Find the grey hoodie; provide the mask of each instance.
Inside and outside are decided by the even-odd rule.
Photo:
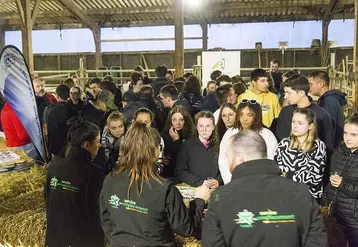
[[[346,96],[347,94],[335,89],[332,89],[323,94],[319,99],[317,103],[320,106],[328,112],[332,120],[335,135],[334,138],[334,148],[337,148],[343,139],[344,117],[344,107],[347,103]]]

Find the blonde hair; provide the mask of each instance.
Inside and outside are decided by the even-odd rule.
[[[136,191],[139,196],[142,193],[144,181],[149,184],[150,180],[154,180],[161,183],[161,180],[157,173],[156,166],[157,158],[158,160],[160,139],[157,131],[143,123],[133,122],[124,138],[121,148],[121,155],[118,162],[118,166],[114,172],[115,175],[119,175],[125,171],[129,172],[129,176],[130,182],[128,188],[128,198],[130,197],[130,193],[133,183],[136,187]]]
[[[307,120],[309,124],[313,124],[313,127],[308,130],[307,138],[301,146],[300,142],[299,142],[297,137],[293,135],[291,130],[290,139],[290,143],[289,148],[292,149],[298,149],[304,152],[308,152],[312,150],[314,148],[315,142],[318,137],[318,134],[316,120],[316,116],[314,112],[312,110],[304,108],[305,109],[297,109],[295,110],[293,115],[298,114],[300,114],[305,115],[306,119]]]
[[[110,122],[114,121],[121,120],[126,127],[127,123],[127,120],[125,116],[120,112],[117,110],[113,111],[108,117],[107,120],[107,124],[108,126]]]

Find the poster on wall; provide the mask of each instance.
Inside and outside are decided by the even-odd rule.
[[[0,57],[0,91],[3,95],[14,111],[29,135],[31,139],[44,161],[46,161],[43,138],[34,91],[31,78],[24,58],[21,52],[14,46],[8,45],[3,50]]]
[[[224,75],[225,74],[231,77],[235,75],[240,75],[241,59],[241,51],[208,51],[202,53],[203,82],[203,88],[206,87],[208,81],[210,81],[210,75],[213,71],[218,70],[222,71]]]

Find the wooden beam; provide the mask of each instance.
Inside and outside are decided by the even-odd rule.
[[[92,18],[85,14],[84,15],[84,10],[79,8],[72,0],[59,0],[66,8],[82,22],[92,31],[94,39],[96,56],[95,54],[96,60],[96,67],[102,66],[101,42],[101,31],[100,27]]]
[[[301,21],[306,21],[310,20],[317,21],[322,19],[322,16],[317,14],[310,14],[308,15],[303,14],[299,15],[271,16],[266,16],[262,15],[258,16],[247,16],[229,17],[220,17],[210,18],[210,23],[213,24],[246,23],[276,22]],[[170,19],[166,20],[156,20],[134,21],[127,20],[123,21],[117,21],[101,23],[102,24],[98,26],[105,28],[106,27],[127,27],[150,26],[161,26],[174,25],[174,20]],[[75,21],[72,23],[68,23],[64,24],[56,23],[52,19],[52,23],[44,24],[33,24],[33,30],[45,30],[66,29],[89,28],[86,24]],[[354,19],[354,12],[347,12],[346,14],[338,13],[334,14],[332,19]],[[21,30],[21,24],[8,24],[3,27],[7,31]],[[198,20],[191,18],[185,18],[185,25],[198,24]],[[39,16],[36,17],[42,22],[43,22]],[[0,21],[2,18],[0,14]]]
[[[324,14],[323,19],[323,21],[329,21],[329,23],[332,19],[332,16],[340,4],[341,0],[330,0],[329,6],[328,7]]]
[[[173,6],[163,6],[141,7],[117,8],[89,9],[80,9],[72,0],[59,0],[68,10],[51,11],[39,12],[37,17],[48,17],[46,18],[65,17],[76,16],[81,19],[78,13],[80,13],[84,16],[100,16],[104,15],[109,16],[113,15],[128,16],[130,17],[133,14],[154,14],[158,13],[173,14],[174,10]],[[203,8],[206,11],[201,14],[204,16],[216,16],[228,11],[232,11],[234,14],[236,9],[240,12],[250,11],[253,9],[261,9],[268,10],[264,12],[270,13],[282,7],[289,8],[287,7],[306,9],[307,13],[303,13],[300,15],[319,15],[319,13],[309,11],[309,9],[327,9],[327,4],[310,4],[298,2],[296,3],[290,2],[282,6],[274,1],[266,1],[259,3],[237,2],[228,4],[216,3],[204,5]],[[18,18],[18,13],[12,12],[6,12],[1,14],[0,19],[5,20],[15,19]],[[340,11],[348,10],[354,5],[350,4],[342,4]],[[187,16],[191,16],[196,13],[188,12],[186,14]],[[67,7],[68,2],[71,7]],[[336,2],[341,0],[332,0]],[[73,5],[76,9],[72,9]],[[333,11],[330,15],[334,15]],[[321,15],[318,19],[322,19]],[[329,5],[330,6],[334,7],[334,5]]]
[[[22,26],[25,26],[25,16],[24,9],[22,4],[22,0],[16,0],[16,4],[18,12],[18,14],[20,17],[20,21]],[[2,14],[1,16],[3,16]]]
[[[35,0],[35,3],[32,11],[31,18],[31,23],[32,27],[35,22],[36,16],[39,10],[39,5],[40,7],[41,0]]]
[[[32,47],[32,29],[31,8],[31,0],[21,0],[21,4],[25,22],[23,23],[22,30],[22,50],[26,61],[29,68],[30,74],[32,74],[34,70],[34,61]]]
[[[130,42],[153,41],[171,41],[176,39],[174,38],[139,38],[137,39],[109,39],[101,40],[101,42]],[[184,40],[200,40],[203,38],[201,37],[184,37]]]
[[[95,47],[95,54],[96,68],[102,66],[102,61],[101,44],[101,32],[100,28],[95,28],[97,29],[92,29],[93,37],[94,37]]]
[[[321,66],[328,66],[329,60],[329,50],[328,35],[329,25],[332,19],[334,13],[338,7],[341,1],[342,0],[330,0],[330,2],[326,10],[322,19],[322,37],[321,56]]]
[[[91,29],[94,30],[98,28],[98,25],[89,17],[85,14],[84,15],[84,11],[77,6],[72,0],[59,0],[59,2],[63,4],[71,13],[77,17],[85,24]]]
[[[358,3],[356,0],[355,2],[355,10],[354,33],[354,54],[353,58],[354,74],[354,80],[355,78],[354,84],[353,101],[354,105],[354,109],[357,110],[358,108]]]
[[[0,53],[1,51],[5,46],[5,31],[1,25],[0,28]]]
[[[202,31],[202,49],[203,51],[207,51],[208,49],[208,25],[206,23],[202,23],[201,25]]]
[[[181,77],[184,73],[184,34],[183,30],[184,22],[184,4],[183,0],[175,0],[175,11],[174,15],[175,33],[175,76],[176,78]]]
[[[329,61],[329,52],[328,35],[328,30],[330,21],[322,21],[322,38],[321,55],[321,66],[327,66]]]

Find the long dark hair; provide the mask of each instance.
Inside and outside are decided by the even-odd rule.
[[[67,138],[68,144],[66,153],[67,155],[71,148],[78,148],[82,147],[83,143],[87,141],[91,142],[95,141],[97,137],[100,133],[100,130],[98,126],[90,122],[84,120],[80,117],[72,117],[67,123],[68,131]]]
[[[163,134],[167,134],[172,126],[172,116],[176,113],[180,113],[184,118],[184,127],[182,131],[182,137],[183,139],[187,139],[195,135],[195,127],[191,117],[189,113],[184,107],[179,105],[172,108],[166,121],[165,127],[163,131]]]
[[[186,95],[193,94],[197,96],[201,96],[201,87],[199,79],[195,76],[191,75],[188,80],[185,82],[182,93],[183,93],[184,97],[186,97]]]
[[[155,99],[154,97],[154,93],[153,88],[149,85],[143,85],[139,92],[137,94],[138,99],[144,106],[152,111],[154,111],[159,108],[158,104]]]
[[[213,124],[214,128],[210,137],[209,140],[211,144],[214,148],[216,154],[218,154],[219,150],[219,145],[216,131],[215,130],[215,119],[212,112],[207,111],[202,111],[198,113],[194,116],[194,118],[196,129],[196,135],[199,139],[199,135],[197,130],[198,120],[201,118],[207,118],[211,119]]]
[[[149,183],[151,179],[161,183],[161,180],[157,173],[156,166],[156,162],[158,158],[160,139],[157,131],[143,123],[133,122],[123,140],[121,147],[121,155],[119,159],[117,168],[114,171],[114,176],[118,176],[126,171],[129,173],[129,178],[130,180],[127,193],[128,198],[130,198],[130,192],[133,184],[135,185],[137,194],[140,196],[142,192],[144,182]]]
[[[258,132],[260,132],[264,126],[263,122],[262,121],[262,110],[261,105],[257,102],[253,100],[243,100],[238,106],[236,113],[235,129],[236,128],[238,128],[240,130],[244,129],[243,128],[240,122],[241,111],[246,107],[248,107],[250,111],[254,114],[254,122],[251,128],[251,130]]]
[[[219,117],[218,121],[216,125],[216,131],[218,139],[219,144],[220,143],[223,137],[227,130],[227,129],[223,120],[222,119],[222,113],[224,109],[224,108],[228,108],[234,111],[236,115],[236,110],[235,106],[230,103],[225,103],[225,104],[221,106],[220,111]],[[236,116],[235,119],[236,121]],[[235,122],[234,125],[235,127]]]

